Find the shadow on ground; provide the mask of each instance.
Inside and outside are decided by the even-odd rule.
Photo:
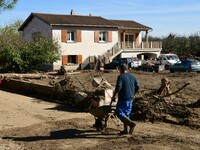
[[[14,141],[22,141],[29,142],[45,140],[51,140],[66,139],[70,139],[91,138],[110,139],[122,138],[122,136],[118,136],[115,130],[110,133],[108,132],[110,131],[98,132],[94,130],[82,130],[72,129],[68,129],[66,130],[54,131],[50,132],[50,136],[39,136],[21,137],[2,137],[2,139],[10,139]]]

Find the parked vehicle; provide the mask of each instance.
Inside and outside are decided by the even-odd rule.
[[[125,64],[129,66],[127,67],[131,68],[133,65],[132,58],[114,58],[111,63],[107,64],[104,65],[104,69],[115,69],[121,65],[121,64]]]
[[[133,68],[136,68],[142,65],[142,60],[136,57],[133,57],[132,60],[131,66],[129,67]]]
[[[170,66],[177,63],[179,61],[180,61],[179,57],[175,54],[161,54],[156,60],[152,60],[151,63],[158,65],[165,65],[165,69],[169,69]]]
[[[170,72],[173,72],[171,73],[176,72],[200,72],[200,62],[198,60],[192,59],[186,59],[182,60],[171,66],[170,67]]]
[[[153,65],[151,66],[145,65],[141,66],[138,66],[137,70],[139,70],[149,72],[154,72],[158,73],[159,71],[159,65]]]

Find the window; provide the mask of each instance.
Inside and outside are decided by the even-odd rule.
[[[106,42],[107,40],[107,32],[100,32],[99,35],[99,42]]]
[[[82,41],[81,30],[69,31],[71,30],[67,31],[69,30],[61,30],[61,41],[66,43],[69,42],[81,42]]]
[[[68,63],[78,64],[77,63],[77,58],[76,60],[77,56],[78,55],[68,55]]]
[[[73,31],[68,31],[67,34],[67,42],[74,42],[75,40],[75,32]]]
[[[62,65],[73,64],[82,64],[82,55],[62,55]]]
[[[35,40],[41,37],[42,37],[42,36],[41,32],[36,32],[32,33],[32,39]]]

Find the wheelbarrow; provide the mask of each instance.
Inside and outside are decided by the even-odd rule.
[[[117,123],[115,120],[114,122],[118,127],[119,125],[119,121],[118,121],[116,116],[115,114],[116,106],[114,106],[113,107],[112,102],[111,100],[110,105],[99,106],[99,107],[94,108],[90,107],[89,109],[89,113],[90,113],[94,116],[95,120],[95,124],[92,126],[94,127],[99,131],[100,131],[107,127],[107,122],[109,118],[111,118],[117,120]]]

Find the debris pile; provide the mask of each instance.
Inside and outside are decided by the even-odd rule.
[[[2,82],[1,87],[6,86],[15,90],[19,91],[19,90],[27,92],[36,92],[33,94],[39,94],[43,93],[49,97],[51,96],[60,102],[70,104],[82,110],[90,113],[97,117],[101,113],[96,109],[102,106],[109,106],[110,104],[114,88],[105,78],[99,77],[95,77],[91,82],[93,87],[93,91],[89,91],[84,86],[79,79],[74,76],[70,76],[64,71],[60,71],[64,74],[64,78],[58,80],[55,76],[42,75],[38,74],[32,75],[17,74],[1,75]],[[136,94],[133,107],[131,119],[135,120],[148,121],[154,122],[159,121],[176,124],[199,128],[200,126],[199,116],[200,108],[200,99],[192,103],[183,103],[185,104],[176,103],[176,97],[183,89],[187,87],[190,83],[185,84],[181,87],[177,89],[172,89],[171,84],[169,80],[165,78],[161,79],[161,84],[159,88],[155,90],[141,90]],[[32,83],[32,79],[40,79],[38,80],[45,79],[51,79],[47,85],[37,85]],[[74,81],[78,81],[82,88],[75,86]],[[15,82],[11,82],[11,79],[15,80]],[[109,107],[107,112],[111,111]]]
[[[200,108],[200,100],[190,104],[178,104],[174,102],[173,101],[172,94],[173,96],[185,88],[189,83],[186,84],[177,90],[173,92],[170,87],[170,83],[168,79],[164,78],[161,81],[161,85],[159,89],[154,91],[148,92],[140,91],[140,92],[136,97],[134,101],[133,109],[131,118],[134,120],[140,120],[154,122],[158,121],[162,121],[168,123],[183,125],[198,128],[200,127],[200,123],[198,122],[194,122],[195,118],[198,118],[198,114],[195,114],[192,108]]]
[[[86,111],[89,111],[89,109],[93,109],[97,108],[101,106],[108,105],[110,105],[111,100],[113,92],[114,87],[109,83],[108,82],[105,78],[100,77],[98,78],[93,78],[92,83],[93,87],[94,85],[94,90],[92,92],[88,92],[87,98],[86,96],[83,100],[82,100],[76,103],[76,105],[77,107],[82,109]]]

